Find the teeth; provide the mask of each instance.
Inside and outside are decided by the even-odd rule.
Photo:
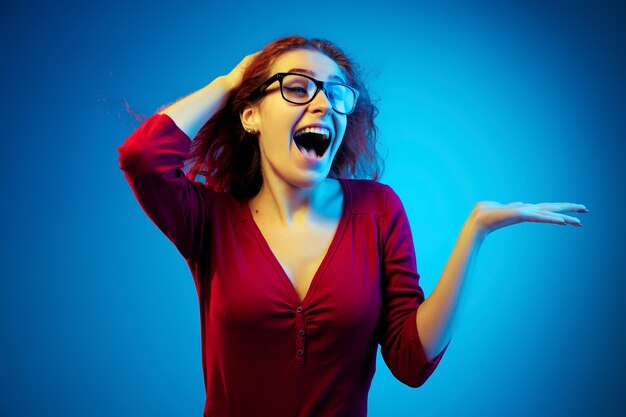
[[[329,129],[321,127],[307,127],[305,128],[300,130],[295,133],[294,136],[295,137],[299,136],[306,133],[314,133],[324,135],[327,140],[330,136],[330,132]]]

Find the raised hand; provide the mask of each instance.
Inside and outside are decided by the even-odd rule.
[[[481,243],[486,236],[495,230],[518,223],[528,222],[549,223],[563,225],[581,226],[580,220],[576,217],[565,214],[569,212],[584,213],[589,212],[584,205],[571,203],[547,203],[533,204],[518,202],[503,205],[493,201],[482,201],[476,204],[462,230],[439,280],[434,290],[418,310],[416,320],[418,331],[428,358],[432,360],[438,355],[449,341],[452,333],[452,326],[453,318],[456,313],[463,286],[467,276],[470,264],[477,255]]]
[[[569,212],[584,213],[589,212],[584,205],[564,202],[560,203],[544,203],[534,204],[518,202],[503,205],[494,201],[480,201],[474,208],[472,215],[480,230],[485,236],[495,230],[518,223],[528,222],[549,223],[563,225],[583,226],[577,217],[564,214]]]
[[[229,94],[240,85],[245,70],[257,53],[246,56],[228,75],[218,77],[203,88],[179,100],[173,104],[158,112],[169,115],[180,129],[186,133],[189,138],[194,138],[200,128],[224,106],[227,101]]]
[[[240,85],[243,78],[244,73],[246,69],[257,55],[260,53],[258,52],[245,56],[242,61],[225,76],[224,77],[227,81],[229,85],[230,91],[237,89]]]

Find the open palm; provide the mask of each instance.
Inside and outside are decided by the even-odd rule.
[[[534,204],[518,202],[506,204],[502,204],[494,201],[481,201],[475,206],[473,214],[480,225],[485,235],[498,229],[511,225],[524,222],[529,222],[550,223],[562,225],[582,226],[580,220],[576,217],[564,214],[569,212],[584,213],[588,212],[584,205],[564,202],[560,203],[544,203]]]

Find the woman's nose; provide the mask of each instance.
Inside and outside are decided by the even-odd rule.
[[[322,111],[324,114],[328,112],[333,108],[324,90],[320,88],[320,90],[316,96],[310,104],[309,107],[312,111]]]

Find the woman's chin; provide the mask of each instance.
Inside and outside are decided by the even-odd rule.
[[[293,186],[301,188],[313,188],[323,183],[328,176],[328,171],[320,172],[313,172],[309,171],[307,172],[302,172],[290,181]]]
[[[318,178],[312,178],[302,179],[294,183],[293,185],[299,188],[314,188],[318,186],[324,182],[325,177],[322,177]]]

